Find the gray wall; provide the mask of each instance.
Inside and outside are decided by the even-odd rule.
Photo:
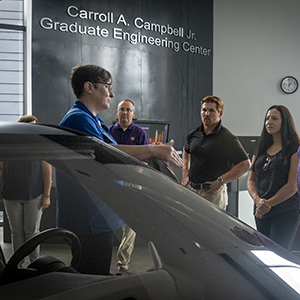
[[[110,1],[86,0],[33,0],[32,43],[32,74],[33,114],[37,115],[40,122],[58,124],[64,115],[73,103],[74,97],[68,80],[71,68],[76,65],[90,63],[99,64],[111,72],[114,79],[113,90],[115,97],[112,101],[111,108],[98,114],[109,126],[116,118],[116,111],[117,103],[125,98],[133,99],[137,110],[137,118],[142,119],[161,120],[170,121],[170,138],[174,138],[176,149],[182,149],[187,131],[198,124],[200,107],[199,100],[212,92],[213,32],[213,0],[200,1],[196,0],[183,1],[179,0],[154,0],[148,1],[136,0]],[[178,52],[171,48],[142,43],[133,44],[124,39],[115,39],[112,34],[116,28],[131,34],[141,33],[146,36],[175,42],[179,44]],[[184,28],[183,36],[165,34],[135,26],[133,21],[137,18],[141,18],[146,22],[178,28]],[[109,12],[114,14],[114,22],[101,22],[97,19],[82,18],[72,17],[81,10],[106,14]],[[102,29],[107,29],[108,35],[104,37],[99,35],[72,33],[70,27],[74,30],[75,24],[93,28],[98,26]],[[207,49],[207,53],[195,53],[186,50],[186,43]],[[189,29],[195,33],[195,39],[189,39]],[[120,14],[124,16],[126,22],[118,22]],[[142,25],[140,19],[137,25]]]
[[[298,131],[300,131],[300,118],[299,114],[300,106],[300,88],[294,94],[288,95],[283,93],[279,85],[282,78],[288,75],[294,76],[300,81],[300,0],[287,0],[283,1],[277,0],[214,0],[214,51],[213,74],[213,93],[221,97],[225,103],[223,119],[224,125],[237,135],[244,136],[256,136],[260,135],[266,110],[273,104],[281,104],[287,106],[292,112]],[[253,207],[253,202],[247,191],[239,192],[239,218],[255,227],[252,211]]]
[[[249,1],[233,0],[214,0],[214,53],[213,76],[213,93],[221,97],[225,103],[225,109],[223,117],[224,124],[237,135],[260,135],[266,110],[273,104],[281,104],[287,106],[292,112],[298,131],[300,131],[300,118],[299,114],[300,88],[292,95],[283,94],[279,86],[281,79],[287,75],[291,75],[300,80],[300,0],[253,0]]]

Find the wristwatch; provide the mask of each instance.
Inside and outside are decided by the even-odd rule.
[[[221,184],[222,186],[224,183],[223,178],[222,177],[218,177],[217,179]]]

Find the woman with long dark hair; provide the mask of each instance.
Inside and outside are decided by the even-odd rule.
[[[299,159],[297,152],[300,142],[300,140],[290,111],[284,105],[273,105],[267,110],[258,148],[252,160],[248,181],[248,191],[253,200],[255,205],[254,210],[257,229],[259,231],[287,249],[290,249],[300,221],[299,198],[297,187],[297,171]]]

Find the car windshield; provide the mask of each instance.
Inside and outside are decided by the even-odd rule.
[[[47,161],[53,168],[53,182],[51,192],[51,205],[43,212],[41,230],[58,227],[64,227],[80,235],[87,231],[93,234],[99,226],[96,219],[88,220],[92,209],[93,215],[102,214],[106,225],[114,227],[115,221],[107,211],[114,213],[123,223],[114,228],[114,241],[110,272],[111,279],[116,274],[117,264],[117,250],[121,242],[122,224],[127,224],[137,235],[128,273],[133,279],[137,273],[139,279],[132,288],[137,292],[143,285],[143,292],[151,290],[151,286],[156,286],[154,294],[159,292],[158,299],[177,299],[178,294],[189,295],[191,300],[195,294],[204,295],[217,273],[223,280],[217,291],[227,291],[234,300],[239,289],[235,283],[240,282],[245,290],[263,300],[267,293],[277,293],[275,299],[283,299],[279,296],[287,297],[284,291],[288,289],[291,299],[300,292],[299,285],[287,283],[286,276],[281,276],[278,265],[283,265],[287,270],[287,264],[282,261],[268,265],[260,254],[269,251],[292,263],[291,268],[299,273],[299,258],[269,240],[261,237],[255,230],[179,184],[165,175],[146,164],[97,139],[71,131],[49,126],[25,124],[21,126],[0,126],[0,161],[6,162]],[[53,238],[41,244],[41,255],[51,255],[63,261],[66,265],[70,264],[73,255],[68,242],[61,238]],[[9,227],[6,219],[3,248],[6,262],[11,257],[11,251]],[[120,289],[107,281],[107,286],[116,293]],[[63,206],[56,198],[67,199]],[[126,280],[126,276],[117,276],[118,280]],[[264,286],[260,285],[258,277],[264,280]],[[30,263],[27,258],[24,267]],[[90,203],[86,206],[87,195]]]

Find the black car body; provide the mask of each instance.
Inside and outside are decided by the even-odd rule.
[[[53,126],[29,124],[0,123],[0,161],[32,159],[45,160],[82,184],[96,195],[148,243],[153,262],[153,268],[138,273],[121,276],[100,276],[58,272],[46,272],[42,274],[16,275],[12,282],[6,283],[2,270],[0,293],[1,299],[227,299],[300,299],[300,259],[296,256],[260,234],[244,223],[154,169],[126,154],[94,138],[68,130]],[[127,182],[121,186],[120,181]]]

